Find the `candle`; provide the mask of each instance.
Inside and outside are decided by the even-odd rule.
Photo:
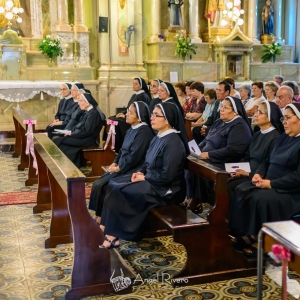
[[[211,26],[210,22],[210,18],[206,19],[208,20],[208,37],[210,42],[211,36],[211,28],[210,24]]]
[[[76,16],[74,16],[74,41],[78,40],[77,39],[77,25]]]

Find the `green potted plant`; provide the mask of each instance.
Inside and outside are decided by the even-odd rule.
[[[50,34],[45,37],[38,43],[38,48],[42,53],[47,55],[49,59],[48,65],[51,66],[55,65],[54,64],[54,60],[53,59],[58,56],[63,56],[63,51],[61,45],[61,38],[59,37],[55,38],[51,38]]]
[[[263,45],[264,49],[263,51],[263,55],[261,58],[263,63],[265,63],[271,61],[274,63],[275,63],[277,54],[278,55],[281,55],[282,51],[281,46],[281,44],[276,42],[274,42],[270,45]]]
[[[176,38],[177,42],[176,44],[175,55],[181,57],[181,58],[184,62],[186,58],[192,59],[192,55],[195,54],[196,54],[196,50],[197,46],[191,43],[191,39],[187,37],[186,36],[186,35],[182,33],[180,34],[176,34]]]

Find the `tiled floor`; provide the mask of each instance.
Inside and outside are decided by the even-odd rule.
[[[51,211],[40,214],[32,215],[32,205],[12,205],[10,206],[0,206],[0,299],[16,300],[23,299],[53,299],[57,300],[64,299],[66,289],[70,288],[73,254],[73,244],[61,245],[54,249],[44,249],[44,241],[49,235],[49,228],[51,216]],[[92,299],[136,300],[149,299],[186,300],[215,299],[233,300],[256,299],[256,278],[252,277],[174,289],[166,283],[141,284],[135,287],[133,294],[121,296],[92,297]],[[185,261],[185,253],[182,246],[173,242],[171,237],[163,237],[154,239],[146,239],[138,243],[124,243],[120,248],[120,252],[129,262],[137,274],[141,274],[145,278],[152,278],[156,273],[160,274],[165,271],[171,272],[178,272],[182,267]],[[264,276],[264,299],[281,299],[281,289],[268,276]],[[13,181],[14,183],[7,186],[10,192],[23,186],[24,182],[20,181]],[[293,277],[297,280],[295,287],[299,289],[300,277],[294,273]],[[4,156],[4,160],[16,168],[16,160],[7,160]],[[12,170],[4,175],[7,176],[14,172],[15,176],[9,178],[16,178],[17,171]],[[0,182],[7,181],[2,172]],[[290,292],[296,296],[297,291],[295,289]],[[0,165],[2,156],[0,152]],[[288,296],[290,300],[295,298]]]

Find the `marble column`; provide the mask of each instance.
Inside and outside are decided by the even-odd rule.
[[[257,13],[258,0],[249,0],[248,5],[248,37],[250,37],[255,44],[259,44],[260,42],[257,37],[257,24],[258,20]]]
[[[274,10],[274,32],[276,39],[276,41],[281,42],[282,42],[282,10],[282,0],[278,0],[273,2],[272,3]]]
[[[30,3],[31,24],[32,32],[32,37],[35,38],[42,38],[43,36],[43,32],[42,13],[42,5],[41,0],[31,0]]]
[[[84,23],[83,3],[83,0],[78,0],[74,1],[74,26],[76,26],[77,33],[78,32],[87,32],[88,30],[87,26]]]
[[[58,0],[57,4],[57,8],[58,16],[57,22],[55,30],[58,31],[69,31],[71,30],[71,26],[67,23],[69,23],[68,16],[68,1],[66,0]]]
[[[160,17],[161,13],[161,0],[152,0],[151,3],[151,34],[148,39],[148,42],[155,42],[159,41],[158,34],[162,33],[161,30],[161,21]]]
[[[296,16],[295,1],[293,0],[286,0],[285,5],[285,15],[283,19],[284,19],[285,25],[285,33],[283,38],[285,39],[285,44],[293,46],[295,46],[296,25]]]
[[[295,11],[297,11],[297,22],[296,26],[297,30],[296,35],[296,45],[295,49],[296,55],[295,59],[299,64],[300,60],[300,4],[298,1],[297,3],[297,7]]]
[[[192,40],[192,42],[202,42],[201,38],[199,36],[199,0],[189,0],[189,36]]]

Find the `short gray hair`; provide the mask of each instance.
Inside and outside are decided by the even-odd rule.
[[[274,79],[278,79],[282,82],[281,83],[285,80],[284,79],[282,76],[278,75],[274,76]]]
[[[252,93],[251,85],[247,84],[243,84],[239,86],[239,90],[241,90],[241,89],[246,91],[247,92],[249,97],[251,97],[251,91]]]

